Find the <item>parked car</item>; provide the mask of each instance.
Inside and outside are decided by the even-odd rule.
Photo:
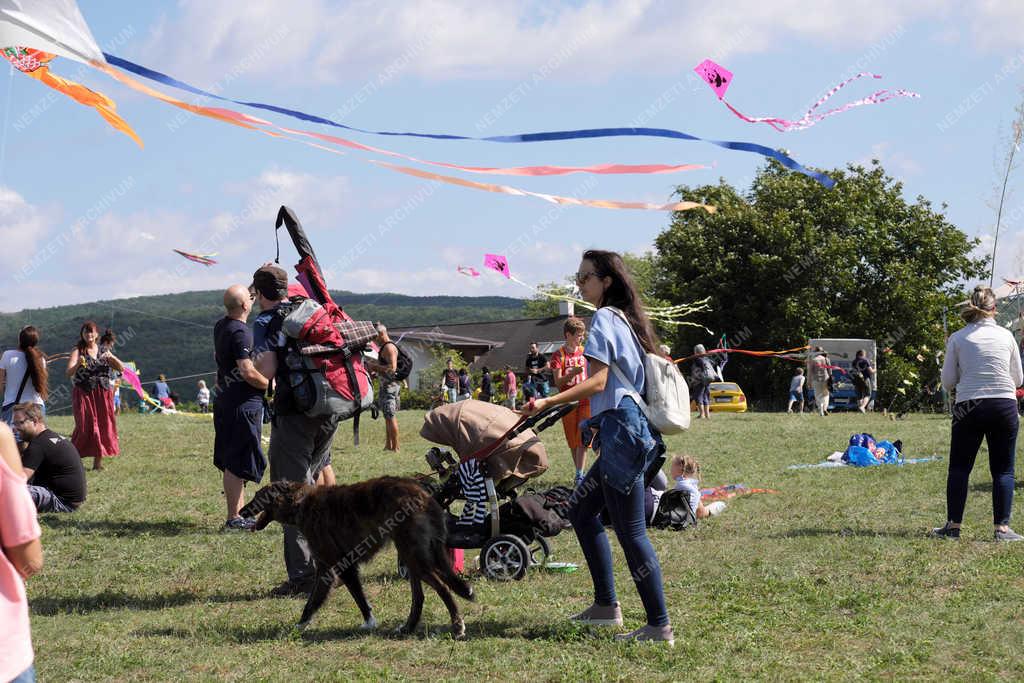
[[[710,391],[710,410],[713,412],[747,412],[747,403],[745,395],[739,385],[733,382],[712,382],[709,387]]]

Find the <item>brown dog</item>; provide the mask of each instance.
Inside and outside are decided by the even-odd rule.
[[[275,482],[260,489],[239,514],[246,517],[258,516],[255,530],[262,530],[272,521],[297,526],[307,540],[315,561],[317,576],[298,625],[303,629],[327,598],[336,579],[344,582],[362,612],[365,629],[376,628],[376,621],[364,594],[359,575],[359,565],[367,562],[383,548],[389,540],[394,542],[400,562],[407,568],[412,591],[412,605],[407,621],[397,632],[413,633],[420,620],[424,598],[422,581],[437,591],[449,611],[454,637],[464,637],[465,627],[459,609],[449,589],[467,600],[473,600],[472,588],[454,572],[446,547],[446,527],[442,508],[416,480],[406,478],[382,477],[351,485],[317,487],[295,482]]]

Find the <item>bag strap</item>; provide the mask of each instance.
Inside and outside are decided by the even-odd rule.
[[[628,379],[618,365],[613,359],[610,365],[613,373],[626,388],[627,395],[634,399],[641,411],[650,422],[652,418],[649,407],[644,398],[640,395],[632,381]],[[641,353],[641,362],[646,354],[640,341],[634,330],[622,311],[614,307],[606,306],[626,324],[638,346]]]
[[[29,360],[27,354],[25,354],[26,363],[25,372],[22,380],[14,402],[15,406],[21,402],[22,395],[30,375],[28,365]]]

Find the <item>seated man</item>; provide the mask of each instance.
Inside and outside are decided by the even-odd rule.
[[[86,500],[86,477],[79,453],[71,441],[48,429],[44,422],[40,407],[34,403],[23,403],[15,406],[13,412],[13,423],[23,442],[28,444],[22,456],[22,463],[25,474],[28,478],[28,491],[39,512],[73,512]]]

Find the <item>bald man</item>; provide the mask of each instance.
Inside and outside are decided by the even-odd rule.
[[[255,520],[240,518],[239,511],[243,505],[243,490],[245,481],[260,482],[267,464],[261,447],[262,398],[269,381],[258,372],[251,357],[253,342],[252,333],[245,323],[252,308],[252,297],[248,289],[242,285],[233,285],[225,291],[223,299],[226,315],[215,324],[214,337],[217,371],[216,394],[213,413],[215,430],[214,465],[223,472],[223,484],[227,508],[226,530],[252,530]]]

